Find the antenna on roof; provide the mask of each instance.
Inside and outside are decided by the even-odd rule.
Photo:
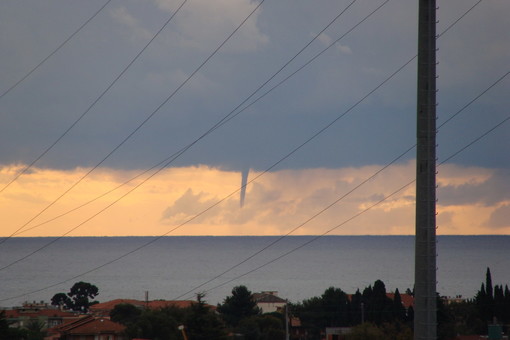
[[[149,291],[145,291],[145,301],[146,309],[148,309],[149,303]]]

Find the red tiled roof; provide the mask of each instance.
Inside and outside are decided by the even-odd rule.
[[[179,300],[173,301],[157,300],[155,301],[149,301],[149,308],[154,309],[159,309],[167,307],[171,307],[186,308],[190,307],[193,303],[197,303],[195,301],[189,300]]]
[[[76,315],[76,313],[68,311],[64,311],[57,309],[51,309],[31,310],[13,309],[5,310],[5,314],[7,318],[11,318],[28,317],[35,318],[39,316],[45,316],[50,318],[53,317],[72,317]]]
[[[116,305],[123,304],[130,304],[141,307],[145,306],[145,302],[139,301],[140,300],[128,299],[116,299],[114,300],[113,300],[101,303],[95,304],[89,307],[89,310],[92,312],[101,310],[102,311],[111,311]]]
[[[412,305],[414,309],[414,298],[412,295],[406,294],[400,294],[402,303],[406,309],[410,307]],[[387,297],[394,301],[394,299],[395,293],[386,293]],[[348,299],[351,300],[352,300],[352,294],[348,294]]]
[[[117,334],[122,332],[125,330],[125,326],[119,324],[112,321],[107,318],[101,317],[98,318],[88,315],[80,318],[80,319],[69,322],[52,328],[48,330],[48,334],[65,334],[69,335],[74,334],[74,335],[99,334]]]
[[[66,332],[66,334],[98,334],[113,333],[111,334],[121,333],[125,330],[125,326],[105,318],[98,318],[76,326]]]
[[[400,294],[402,303],[406,309],[410,307],[411,306],[413,306],[414,309],[414,297],[411,295],[407,294],[403,293],[405,294]],[[395,293],[388,293],[386,294],[390,299],[394,300]]]
[[[100,303],[90,306],[90,311],[95,314],[102,313],[109,313],[116,305],[123,304],[131,304],[141,308],[147,307],[151,309],[159,309],[167,307],[171,307],[186,308],[191,306],[196,301],[188,300],[176,300],[172,301],[164,300],[156,300],[147,302],[138,300],[130,299],[116,299],[106,302]],[[214,306],[210,306],[208,307],[214,308]]]

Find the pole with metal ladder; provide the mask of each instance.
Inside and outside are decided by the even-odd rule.
[[[416,188],[416,227],[415,250],[415,290],[414,339],[432,340],[437,338],[436,273],[436,0],[419,0],[418,49],[417,124]]]

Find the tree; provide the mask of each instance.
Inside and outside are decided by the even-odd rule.
[[[227,338],[227,334],[223,323],[215,312],[214,313],[204,300],[205,294],[201,293],[197,293],[197,302],[192,304],[187,311],[184,322],[187,330],[188,336],[190,339],[199,340],[221,340]]]
[[[402,303],[401,296],[399,292],[398,287],[395,291],[393,303],[393,317],[397,320],[398,320],[402,322],[408,321],[406,319],[406,312],[404,307]]]
[[[123,325],[127,326],[135,323],[142,313],[142,310],[138,307],[131,304],[123,303],[115,306],[110,313],[110,317],[112,321],[123,324]]]
[[[9,324],[5,316],[5,311],[1,310],[0,311],[0,340],[7,339],[8,339],[7,334],[9,331]]]
[[[336,327],[347,326],[350,324],[349,311],[350,313],[350,305],[349,300],[345,292],[338,288],[330,287],[321,295],[322,301],[322,308],[325,312],[326,326],[332,327]]]
[[[77,311],[81,311],[85,313],[88,312],[89,306],[93,304],[97,303],[97,301],[90,301],[89,298],[91,299],[95,298],[98,294],[98,289],[96,286],[89,283],[80,281],[74,284],[71,289],[68,295],[73,301],[73,309]]]
[[[9,327],[9,323],[5,315],[5,311],[1,310],[0,311],[0,340],[22,340],[26,339],[26,337],[24,333],[27,333],[23,330],[17,328],[13,328]]]
[[[72,309],[73,305],[72,301],[68,295],[64,293],[58,293],[53,296],[51,300],[51,304],[57,306],[62,307],[68,309]]]
[[[326,327],[324,320],[324,312],[322,308],[322,299],[319,297],[314,297],[304,300],[300,303],[290,305],[291,314],[299,318],[302,324],[308,331],[310,339],[320,339],[320,333],[323,328]]]
[[[232,295],[225,298],[223,304],[217,306],[217,310],[222,316],[226,323],[230,326],[235,327],[243,319],[251,316],[260,314],[261,312],[253,299],[252,294],[245,286],[237,286],[232,289]]]
[[[348,340],[412,340],[413,338],[412,330],[408,327],[404,325],[399,322],[394,322],[390,323],[384,323],[380,326],[370,323],[365,323],[352,327],[351,332],[344,337]]]
[[[377,326],[371,323],[365,323],[352,327],[350,332],[346,336],[346,340],[379,340],[383,339],[384,334]]]
[[[26,328],[26,340],[42,340],[46,337],[46,332],[42,330],[45,328],[45,324],[43,321],[35,319],[31,319],[28,323]]]
[[[97,303],[97,301],[91,301],[88,299],[93,299],[99,294],[98,289],[96,286],[89,283],[80,281],[75,283],[71,288],[69,293],[66,294],[62,293],[58,293],[53,296],[51,300],[51,305],[64,306],[68,309],[85,313],[87,313],[90,305]]]
[[[129,338],[144,338],[156,340],[172,340],[183,339],[178,329],[178,327],[181,323],[177,321],[180,317],[182,321],[182,311],[180,311],[175,307],[173,307],[155,310],[145,309],[136,321],[136,322],[128,325],[125,332]]]
[[[493,288],[491,274],[490,269],[488,266],[486,273],[486,293],[489,299],[492,300],[493,298]]]

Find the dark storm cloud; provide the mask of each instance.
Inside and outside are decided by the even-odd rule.
[[[416,53],[416,4],[403,0],[391,0],[370,18],[313,63],[282,86],[202,141],[177,161],[175,165],[206,164],[223,168],[266,168],[346,111]],[[238,105],[287,61],[333,18],[348,5],[348,1],[323,1],[320,5],[304,1],[266,3],[217,54],[153,118],[104,164],[118,168],[142,168],[153,165],[193,141]],[[140,50],[177,7],[179,2],[159,0],[142,4],[136,1],[112,2],[87,27],[24,82],[0,101],[0,164],[30,163],[79,117]],[[224,1],[213,7],[206,1],[191,1],[110,91],[64,139],[36,165],[52,168],[69,168],[94,165],[116,146],[168,97],[251,11],[257,3],[246,1]],[[386,163],[414,143],[415,117],[415,63],[411,63],[387,84],[365,100],[324,133],[282,164],[280,168],[332,167]],[[484,89],[508,67],[510,45],[504,33],[510,30],[506,17],[510,4],[503,2],[481,4],[439,40],[439,81],[440,121],[445,119]],[[0,48],[0,92],[7,88],[47,55],[103,3],[96,1],[40,2],[32,1],[30,5],[13,2],[0,5]],[[507,79],[440,131],[440,157],[447,157],[507,114],[508,100],[504,90],[508,85]],[[381,3],[360,0],[269,85],[282,79],[356,24]],[[510,161],[507,157],[488,157],[489,153],[502,153],[510,135],[506,126],[494,133],[492,137],[458,158],[462,164],[507,167]],[[462,1],[454,1],[441,6],[439,32],[471,6]]]

